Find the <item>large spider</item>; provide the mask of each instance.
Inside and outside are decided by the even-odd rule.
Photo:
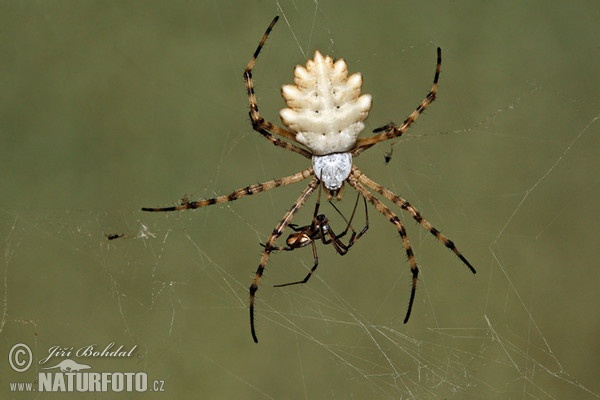
[[[274,145],[299,154],[312,160],[312,166],[298,173],[282,178],[252,185],[236,190],[229,194],[198,201],[183,200],[179,205],[165,208],[142,208],[143,211],[172,211],[198,208],[236,200],[242,197],[298,182],[312,177],[308,185],[276,226],[265,244],[261,259],[249,289],[249,305],[251,332],[254,342],[258,343],[254,321],[254,305],[259,283],[271,253],[279,249],[274,243],[290,224],[294,216],[321,183],[329,199],[334,197],[341,198],[343,186],[347,183],[369,202],[395,226],[401,238],[412,273],[412,286],[404,324],[409,320],[415,296],[419,270],[404,226],[396,214],[381,202],[371,191],[378,193],[410,214],[412,218],[438,239],[448,248],[475,274],[475,269],[459,251],[454,243],[422,217],[418,210],[406,200],[367,177],[352,163],[352,159],[377,143],[401,136],[436,98],[441,64],[441,49],[437,47],[437,62],[432,88],[425,98],[400,126],[391,123],[374,130],[375,135],[365,138],[358,138],[371,107],[371,95],[361,94],[362,78],[360,72],[348,76],[347,65],[343,59],[333,60],[330,56],[323,57],[319,51],[315,51],[314,58],[307,61],[306,66],[295,66],[294,85],[282,85],[282,94],[288,107],[281,110],[280,115],[286,129],[265,120],[260,114],[255,94],[252,73],[257,58],[279,17],[275,17],[266,30],[252,57],[245,68],[244,76],[249,102],[252,127]],[[309,241],[325,237],[325,232],[321,227],[315,226]],[[337,245],[339,236],[330,236]]]

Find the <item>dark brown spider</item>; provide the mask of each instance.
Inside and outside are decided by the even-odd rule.
[[[336,206],[330,202],[332,206],[336,211],[347,223],[346,228],[340,234],[336,234],[331,227],[328,218],[323,214],[319,214],[320,202],[320,189],[311,224],[300,227],[294,223],[287,226],[295,232],[290,234],[286,240],[286,246],[282,247],[271,247],[270,251],[292,251],[310,245],[312,246],[314,264],[307,275],[303,280],[274,285],[274,287],[281,287],[307,283],[310,278],[318,266],[318,257],[316,245],[316,241],[320,240],[323,244],[327,245],[331,244],[339,255],[345,255],[354,244],[369,228],[368,215],[366,200],[363,198],[365,210],[365,226],[358,234],[351,225],[354,217],[358,203],[359,197],[358,195],[350,218],[348,221]],[[350,229],[352,233],[346,245],[340,239],[345,236]],[[261,243],[262,247],[266,247],[266,245]]]

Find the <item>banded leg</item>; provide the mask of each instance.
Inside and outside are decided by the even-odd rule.
[[[438,83],[441,67],[441,50],[438,46],[437,51],[437,63],[432,88],[425,98],[409,116],[404,121],[399,127],[392,123],[386,125],[376,129],[373,132],[378,134],[367,138],[359,139],[356,144],[351,154],[355,157],[363,151],[379,142],[394,138],[401,136],[417,119],[428,107],[435,100],[438,88]]]
[[[475,269],[456,247],[450,239],[429,223],[426,219],[422,217],[419,211],[406,200],[380,185],[369,178],[356,168],[353,168],[353,174],[359,181],[397,205],[403,210],[408,211],[416,222],[417,222],[439,240],[449,249],[469,268],[472,273],[476,273]]]
[[[260,262],[253,279],[249,291],[250,295],[249,300],[249,308],[251,332],[254,342],[258,344],[254,321],[254,305],[255,293],[257,292],[261,278],[271,253],[274,249],[274,243],[280,236],[293,219],[294,215],[305,203],[320,182],[315,176],[306,188],[288,211],[274,229],[265,245]]]
[[[417,281],[419,272],[415,257],[410,244],[405,228],[396,214],[394,213],[387,207],[360,183],[356,179],[352,174],[346,181],[365,198],[382,214],[393,224],[394,224],[401,238],[403,246],[405,249],[412,274],[412,285],[407,312],[404,320],[404,324],[408,322],[411,313],[416,291]]]
[[[276,16],[269,25],[264,34],[252,57],[245,68],[244,74],[244,78],[247,91],[250,109],[249,113],[253,129],[262,134],[269,141],[276,146],[284,148],[302,155],[307,158],[311,158],[313,154],[306,150],[293,144],[273,136],[270,131],[296,143],[295,134],[270,122],[264,120],[259,111],[255,94],[252,76],[252,71],[254,67],[261,50],[265,43],[272,29],[280,17]]]
[[[229,194],[203,200],[196,201],[182,200],[181,204],[177,206],[158,208],[150,208],[146,207],[142,208],[142,211],[154,212],[165,212],[200,208],[216,204],[233,201],[245,196],[263,192],[277,187],[284,186],[303,180],[314,174],[312,168],[309,168],[305,170],[290,176],[253,185],[238,189]]]

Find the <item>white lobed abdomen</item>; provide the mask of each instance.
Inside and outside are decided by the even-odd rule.
[[[297,66],[294,71],[294,85],[283,85],[282,94],[286,102],[287,108],[280,110],[280,116],[285,126],[296,133],[296,140],[307,147],[315,155],[324,155],[334,153],[346,152],[353,148],[360,133],[364,128],[363,122],[368,116],[372,102],[371,96],[367,94],[361,95],[362,78],[359,72],[348,76],[347,66],[344,60],[340,59],[334,62],[330,56],[324,57],[316,50],[313,60],[307,60],[306,67]]]

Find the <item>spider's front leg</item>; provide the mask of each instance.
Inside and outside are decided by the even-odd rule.
[[[418,118],[431,104],[436,99],[438,88],[438,84],[441,68],[441,48],[437,47],[437,60],[433,83],[430,91],[417,107],[403,122],[400,126],[397,126],[391,122],[372,131],[377,134],[370,137],[359,139],[356,143],[352,152],[353,157],[358,156],[361,152],[380,142],[399,137],[404,134]]]
[[[274,244],[276,240],[280,237],[284,230],[291,222],[295,214],[305,203],[320,182],[316,177],[314,177],[309,184],[292,206],[286,213],[282,219],[277,225],[269,237],[264,246],[264,248],[259,265],[256,271],[249,290],[249,308],[251,332],[252,337],[255,343],[258,343],[258,339],[256,333],[254,319],[254,305],[255,295],[258,289],[260,281],[269,258],[271,252],[275,249]]]
[[[261,116],[257,102],[252,75],[253,69],[260,53],[271,31],[280,17],[276,16],[267,28],[252,57],[248,63],[244,71],[244,79],[246,86],[250,109],[249,114],[253,129],[262,135],[274,145],[297,153],[309,159],[313,155],[308,151],[294,144],[297,143],[296,134],[266,120]],[[289,141],[282,140],[272,134],[273,133],[279,135],[289,140]]]

